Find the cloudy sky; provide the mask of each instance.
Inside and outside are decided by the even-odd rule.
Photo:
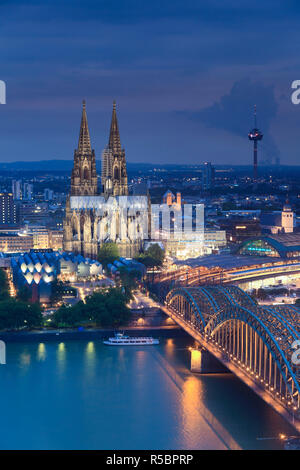
[[[129,161],[159,163],[201,163],[206,160],[218,164],[249,164],[253,155],[246,135],[253,124],[253,105],[257,104],[259,126],[264,134],[260,159],[274,159],[279,156],[283,164],[298,164],[300,140],[300,106],[293,105],[290,98],[292,81],[300,78],[300,1],[278,0],[94,0],[28,0],[0,0],[0,79],[7,83],[7,105],[0,105],[0,161],[63,159],[72,159],[78,136],[82,99],[86,99],[91,138],[98,159],[107,142],[113,98],[117,101],[121,137]]]

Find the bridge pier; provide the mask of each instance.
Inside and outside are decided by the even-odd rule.
[[[202,348],[196,348],[190,348],[191,354],[191,366],[190,368],[192,372],[203,374],[214,373],[224,373],[229,372],[227,368],[213,357],[206,349]]]

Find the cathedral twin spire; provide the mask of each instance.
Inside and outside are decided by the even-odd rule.
[[[88,125],[86,110],[86,104],[84,99],[83,101],[83,105],[81,123],[79,136],[78,147],[77,151],[83,154],[83,155],[87,155],[91,153],[92,149],[91,148],[90,136],[89,132]]]
[[[107,197],[111,195],[115,196],[128,194],[127,173],[125,155],[125,151],[121,146],[116,109],[116,104],[114,100],[108,145],[102,155],[102,173],[101,177],[102,189],[103,194]],[[95,154],[91,147],[85,101],[83,101],[83,105],[81,122],[79,135],[78,146],[74,153],[74,166],[72,171],[71,184],[71,195],[94,195],[98,193],[97,188],[97,180]]]
[[[121,146],[120,137],[117,118],[116,109],[116,103],[114,100],[113,105],[112,119],[111,122],[110,131],[109,142],[108,147],[112,150],[113,154],[120,154],[121,152]]]
[[[85,101],[83,101],[83,105],[81,122],[79,135],[78,146],[74,153],[74,164],[71,177],[71,196],[97,195],[97,180],[96,165],[95,152],[91,147],[90,137],[87,118]]]

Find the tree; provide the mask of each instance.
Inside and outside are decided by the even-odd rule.
[[[27,328],[39,327],[42,323],[42,316],[41,309],[39,304],[31,304],[24,302],[18,301],[13,298],[8,299],[10,300],[0,301],[0,329],[17,329],[26,327]]]
[[[5,300],[9,298],[9,288],[8,283],[7,276],[4,270],[2,269],[0,269],[0,301],[3,300]]]
[[[86,305],[81,301],[72,307],[67,307],[66,305],[62,305],[53,315],[52,322],[54,326],[61,327],[67,326],[67,327],[79,325],[89,320]]]
[[[24,285],[18,290],[17,295],[17,300],[25,302],[29,302],[30,300],[31,294],[29,288]]]
[[[151,267],[152,268],[162,266],[164,259],[165,255],[164,251],[160,246],[159,244],[155,243],[151,244],[145,252],[139,255],[136,259],[147,267]]]
[[[129,301],[132,297],[132,292],[137,286],[137,280],[141,278],[141,272],[137,270],[131,270],[129,271],[126,267],[122,267],[120,268],[119,269],[119,273],[121,284],[125,291],[126,301]]]
[[[117,244],[113,242],[107,242],[103,244],[99,250],[98,257],[98,261],[101,263],[104,268],[106,268],[108,264],[112,263],[116,260],[119,259],[119,250]]]
[[[75,326],[92,322],[99,326],[106,327],[115,327],[121,325],[125,325],[128,321],[130,317],[130,311],[126,305],[127,300],[125,294],[121,288],[112,288],[105,292],[96,292],[92,295],[86,298],[86,303],[78,302],[75,306],[71,307],[62,306],[53,314],[53,324],[57,326]]]

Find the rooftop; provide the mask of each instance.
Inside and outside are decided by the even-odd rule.
[[[215,254],[202,257],[195,258],[191,258],[187,260],[178,260],[174,261],[175,264],[180,265],[187,265],[193,267],[198,267],[203,266],[208,268],[217,267],[226,268],[224,269],[237,268],[247,266],[257,265],[274,262],[279,262],[278,258],[264,257],[260,257],[240,255],[235,255],[228,253],[224,254],[216,255]]]

